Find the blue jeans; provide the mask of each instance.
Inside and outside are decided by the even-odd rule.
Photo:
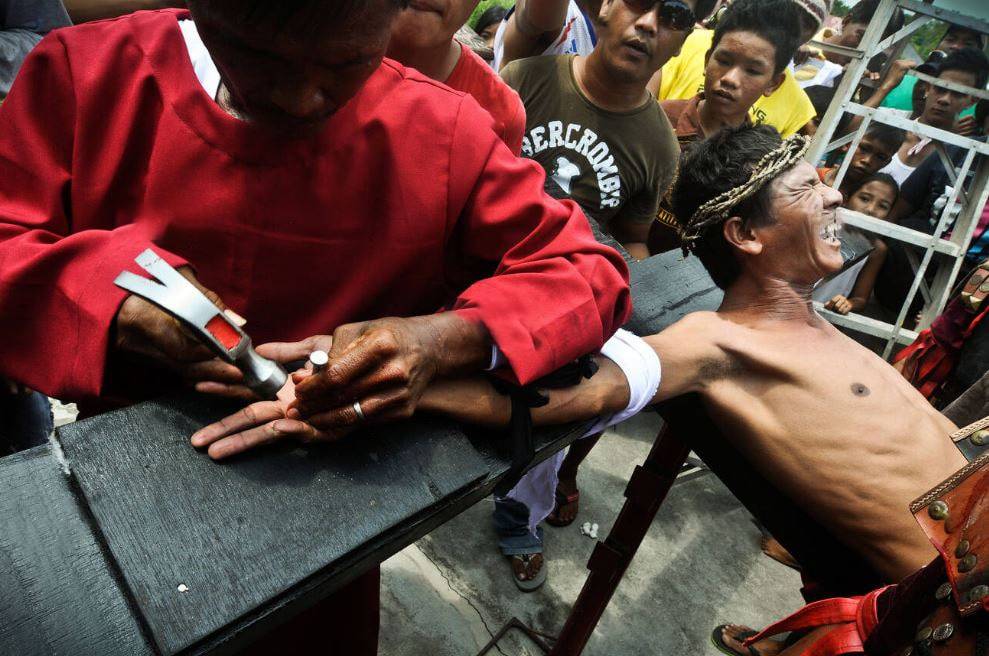
[[[542,527],[538,527],[535,536],[528,530],[529,510],[527,506],[513,499],[506,498],[502,499],[495,498],[495,508],[493,516],[495,530],[498,536],[498,545],[503,554],[507,556],[539,553],[543,553],[542,532]]]
[[[16,394],[0,393],[0,456],[31,448],[46,443],[53,428],[53,417],[48,397],[33,391],[28,394]]]

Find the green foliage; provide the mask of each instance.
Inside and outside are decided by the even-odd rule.
[[[921,58],[925,60],[935,48],[943,37],[946,28],[946,24],[940,21],[932,20],[915,32],[911,39],[911,43],[914,47]]]
[[[470,16],[467,22],[472,28],[475,26],[478,19],[482,13],[492,6],[497,5],[508,8],[512,7],[515,3],[514,0],[481,0]]]
[[[852,7],[843,0],[835,0],[830,13],[831,15],[836,17],[841,18],[848,14],[851,8]]]

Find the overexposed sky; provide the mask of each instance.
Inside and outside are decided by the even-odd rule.
[[[986,0],[935,0],[933,4],[938,7],[942,7],[956,11],[983,19],[989,19],[989,2]],[[860,0],[845,0],[846,4],[853,6]]]
[[[935,6],[942,7],[960,12],[965,14],[983,19],[989,19],[989,3],[984,0],[935,0]]]

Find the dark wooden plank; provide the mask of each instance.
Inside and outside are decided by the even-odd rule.
[[[640,336],[658,333],[690,312],[716,310],[723,297],[723,293],[712,281],[698,258],[694,256],[683,257],[681,251],[670,251],[630,265],[633,312],[625,328]]]
[[[137,623],[65,477],[47,445],[0,459],[0,653],[21,656],[61,654],[87,654],[137,656],[154,653],[142,636]]]
[[[488,475],[488,465],[461,431],[446,423],[424,420],[393,428],[369,430],[333,447],[266,449],[220,465],[188,446],[188,436],[197,428],[230,410],[198,397],[190,396],[145,403],[64,427],[58,432],[73,472],[159,648],[166,653],[177,653],[280,597],[295,586],[368,543]]]

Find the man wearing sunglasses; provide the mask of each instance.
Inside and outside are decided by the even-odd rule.
[[[589,55],[598,41],[598,31],[601,27],[597,22],[602,4],[601,0],[519,0],[504,18],[495,35],[493,68],[498,71],[513,60],[540,55]],[[679,0],[668,2],[659,2],[667,24],[683,25],[689,20],[693,20],[691,6]],[[638,3],[654,5],[656,0]]]
[[[587,214],[637,258],[649,257],[645,243],[662,197],[673,181],[679,150],[673,128],[645,84],[671,56],[676,54],[698,18],[704,18],[713,8],[714,0],[604,0],[597,15],[598,41],[590,54],[533,57],[511,62],[500,71],[505,81],[519,93],[527,113],[526,132],[522,142],[522,156],[533,159],[545,169],[549,195],[575,200]],[[536,507],[513,498],[497,502],[495,520],[503,553],[511,558],[516,585],[527,591],[537,588],[544,579],[541,538],[529,532],[528,508]],[[596,435],[571,448],[561,472],[561,483],[557,493],[559,505],[549,521],[560,526],[572,522],[576,513],[576,470],[596,441]]]

